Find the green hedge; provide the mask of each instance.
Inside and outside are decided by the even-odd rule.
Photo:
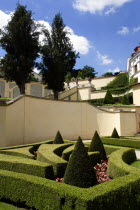
[[[117,151],[112,153],[109,159],[108,165],[108,169],[107,171],[109,176],[113,178],[114,178],[126,175],[132,173],[134,173],[139,172],[140,174],[140,172],[139,169],[134,168],[128,165],[129,164],[135,161],[136,159],[136,155],[134,149],[124,148],[121,149]]]
[[[87,102],[93,105],[98,106],[104,106],[105,105],[104,102],[104,98],[100,98],[98,99],[93,99],[85,100],[85,102]],[[124,96],[119,96],[121,97],[113,97],[115,105],[116,104],[121,104],[122,100],[122,97]],[[133,93],[128,93],[130,94],[127,94],[128,99],[130,104],[133,104]],[[110,92],[113,94],[115,94],[114,91],[118,91],[115,89],[116,90],[111,90],[110,88]],[[116,94],[119,94],[119,93],[116,92]]]
[[[31,154],[30,150],[33,150],[33,146],[29,146],[29,147],[18,148],[14,149],[0,150],[0,154],[10,155],[15,156],[27,158],[32,159],[34,159],[34,155],[32,154]]]
[[[94,152],[88,152],[89,158],[90,158],[90,162],[93,168],[98,162],[99,164],[101,162],[100,153],[101,152],[96,151]]]
[[[39,148],[37,152],[37,160],[43,162],[45,162],[53,165],[53,166],[55,177],[63,177],[67,164],[67,161],[64,160],[55,154],[56,153],[62,155],[62,151],[68,147],[72,145],[73,144],[49,144],[51,145],[42,144]]]
[[[69,161],[69,158],[75,146],[76,145],[73,145],[69,147],[64,150],[62,154],[62,158],[67,161]],[[84,144],[86,148],[87,152],[88,150],[89,145]],[[76,143],[76,142],[75,141],[75,143]]]
[[[124,138],[126,139],[121,138],[119,139],[111,138],[107,137],[109,138],[105,137],[102,137],[101,139],[104,145],[105,144],[112,145],[116,146],[114,145],[119,146],[127,147],[136,148],[140,148],[140,141],[138,140],[128,139]]]
[[[118,150],[122,148],[123,147],[109,145],[104,145],[105,150],[107,155],[109,155],[113,152]]]
[[[75,146],[76,145],[73,145],[69,147],[64,150],[62,154],[62,158],[67,161],[69,161],[69,158]]]
[[[0,198],[8,198],[12,201],[17,202],[19,201],[24,203],[30,207],[34,207],[39,210],[45,210],[62,209],[67,210],[74,209],[87,210],[94,209],[98,210],[102,209],[106,210],[111,209],[115,210],[122,209],[137,209],[140,203],[139,201],[140,181],[140,173],[137,173],[118,178],[102,184],[86,189],[84,189],[60,183],[34,176],[12,172],[8,171],[0,170]]]
[[[41,177],[50,179],[54,179],[53,169],[52,165],[45,163],[44,163],[37,161],[25,158],[11,156],[9,155],[4,155],[0,154],[0,169],[5,170],[18,172],[19,173],[23,173],[32,175]]]
[[[0,148],[0,150],[5,150],[14,149],[28,147],[32,146],[35,150],[37,148],[42,144],[52,144],[53,140],[47,140],[45,141],[40,142],[29,144],[19,145],[7,147],[4,147]]]
[[[7,170],[0,170],[0,199],[6,198],[14,202],[21,202],[29,207],[33,207],[39,210],[49,210],[58,209],[69,210],[74,209],[87,210],[94,209],[98,210],[102,209],[106,210],[111,209],[115,210],[122,209],[139,209],[140,205],[139,193],[140,191],[140,171],[126,164],[131,162],[135,160],[135,155],[134,150],[126,148],[119,150],[120,147],[105,145],[105,149],[109,155],[113,150],[118,150],[110,155],[109,162],[110,166],[114,171],[112,176],[117,178],[108,182],[91,187],[87,189],[84,189],[76,187],[35,176],[25,174],[25,171],[36,167],[38,163],[39,163],[39,166],[43,168],[43,163],[29,159],[25,158],[17,157],[7,157],[7,155],[0,155],[1,159],[0,164],[1,166],[6,167]],[[46,149],[45,154],[50,158],[55,156],[59,159],[61,159],[55,155],[57,154],[50,155],[50,151],[54,152],[61,154],[62,148],[60,153],[57,151],[58,147],[63,145],[50,145],[52,144],[45,145],[44,143]],[[14,170],[18,164],[25,170],[24,173],[20,173],[8,171],[9,169]],[[40,173],[41,168],[37,171]],[[35,164],[30,165],[31,162]],[[9,165],[5,166],[8,162]],[[57,146],[54,148],[51,146]],[[29,169],[25,169],[26,167]]]

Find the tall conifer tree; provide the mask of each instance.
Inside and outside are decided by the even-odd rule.
[[[43,83],[48,85],[48,88],[53,90],[54,95],[54,99],[58,99],[58,94],[59,92],[64,90],[64,83],[66,74],[72,70],[76,62],[76,59],[78,56],[73,49],[73,47],[68,36],[68,32],[67,32],[62,18],[60,14],[56,14],[53,20],[51,31],[51,32],[48,30],[44,30],[45,38],[44,42],[44,46],[42,48],[42,63],[40,66],[41,70],[42,68],[42,73],[43,77],[42,79]]]
[[[0,46],[6,51],[6,55],[5,56],[1,61],[1,63],[5,78],[8,81],[15,81],[19,88],[21,94],[25,94],[25,83],[30,80],[31,74],[31,73],[35,64],[35,59],[37,58],[39,49],[38,42],[39,33],[36,30],[37,27],[34,21],[31,16],[32,16],[32,12],[27,10],[25,6],[18,4],[13,15],[7,26],[2,30],[0,32],[1,37],[0,40]]]

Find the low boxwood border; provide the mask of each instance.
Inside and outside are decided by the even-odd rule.
[[[119,150],[116,150],[118,151],[112,153],[110,156],[108,164],[108,169],[107,171],[109,176],[113,178],[119,177],[122,176],[132,173],[140,172],[140,170],[136,168],[132,168],[134,167],[127,165],[135,161],[136,159],[136,155],[134,149],[127,148],[123,148]]]
[[[76,209],[85,210],[96,209],[98,210],[103,209],[105,210],[112,209],[116,210],[121,209],[139,209],[140,203],[139,195],[140,189],[140,172],[139,170],[127,165],[124,161],[130,163],[134,158],[134,154],[132,149],[124,148],[115,152],[110,155],[109,161],[113,159],[115,163],[117,162],[115,158],[119,156],[120,160],[124,165],[127,175],[124,174],[123,176],[102,184],[92,187],[85,189],[80,188],[60,183],[47,179],[35,176],[14,172],[4,170],[0,169],[0,199],[5,198],[9,199],[14,202],[21,202],[30,207],[34,207],[39,210],[46,209],[61,209]],[[120,171],[120,167],[116,170]],[[52,144],[47,146],[53,146]],[[126,168],[129,167],[129,170]]]
[[[65,170],[67,165],[67,161],[63,160],[62,158],[58,156],[58,153],[61,157],[63,150],[72,145],[73,144],[49,144],[51,145],[42,144],[39,148],[37,152],[37,160],[43,162],[48,163],[53,165],[54,173],[55,177],[63,177],[64,175]]]
[[[32,154],[31,154],[30,150],[33,150],[33,146],[28,146],[30,147],[17,148],[4,150],[0,150],[0,154],[10,155],[15,156],[27,158],[32,159],[34,159],[34,155]]]
[[[12,171],[20,173],[28,174],[45,178],[50,179],[54,179],[54,176],[53,169],[52,165],[48,164],[49,163],[44,163],[37,161],[25,158],[17,157],[8,155],[4,155],[0,154],[0,168],[1,170],[5,170]]]
[[[140,188],[140,173],[137,173],[121,177],[99,185],[86,189],[84,189],[60,183],[34,176],[12,172],[8,171],[0,170],[0,198],[8,198],[15,202],[23,202],[30,207],[34,207],[39,210],[46,209],[78,209],[83,210],[98,209],[96,210],[103,209],[105,210],[112,209],[116,210],[121,209],[137,209],[139,204],[140,204],[138,199]]]
[[[140,148],[140,142],[139,140],[135,140],[131,139],[133,140],[125,138],[124,139],[122,138],[118,139],[106,137],[102,137],[101,139],[104,145],[105,144],[117,146],[126,147],[136,148]]]
[[[75,146],[76,145],[73,145],[65,149],[62,153],[62,157],[64,160],[69,161],[69,158]],[[89,145],[85,144],[85,148],[87,149],[88,152],[88,149]]]

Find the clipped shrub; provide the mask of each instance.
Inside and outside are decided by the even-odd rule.
[[[92,167],[94,167],[96,164],[101,162],[100,153],[99,151],[94,151],[96,152],[88,152],[89,157],[90,161]]]
[[[88,151],[91,152],[99,151],[100,152],[100,156],[101,160],[106,160],[107,158],[105,150],[102,142],[97,131],[95,131],[95,133],[90,144],[89,149]]]
[[[109,159],[107,172],[110,177],[115,178],[126,175],[132,173],[139,172],[139,169],[135,168],[132,168],[132,166],[128,165],[136,160],[136,157],[135,150],[130,148],[123,148],[121,149],[116,151],[111,154]]]
[[[55,138],[53,142],[53,144],[63,144],[64,142],[62,137],[59,131],[58,131]]]
[[[129,105],[130,104],[129,99],[127,95],[124,95],[122,98],[122,99],[121,103],[125,105]]]
[[[52,164],[54,172],[54,176],[57,177],[58,177],[62,178],[64,175],[67,164],[67,161],[63,160],[62,158],[58,156],[59,155],[57,154],[62,155],[63,150],[72,145],[72,144],[55,145],[53,143],[52,145],[50,144],[46,145],[48,144],[42,144],[39,148],[37,152],[37,160],[43,162],[47,163]]]
[[[114,129],[111,136],[113,138],[120,138],[116,129],[115,127]]]
[[[140,146],[140,141],[139,141],[135,139],[127,139],[129,138],[124,139],[124,138],[122,139],[118,138],[120,139],[111,138],[103,137],[105,138],[101,138],[103,143],[107,145],[114,145],[115,147],[118,146],[125,147],[138,148],[139,150]],[[107,153],[108,155],[108,152]]]
[[[114,104],[114,100],[112,96],[110,91],[108,90],[107,90],[104,100],[104,104]]]
[[[25,158],[12,156],[13,155],[6,155],[0,154],[0,170],[14,171],[20,173],[28,174],[45,178],[50,179],[54,179],[54,177],[53,168],[51,164],[44,163]]]
[[[86,149],[83,143],[81,138],[79,137],[74,149],[72,153],[66,169],[64,176],[64,182],[67,184],[79,187],[86,188],[90,187],[98,183],[97,182],[97,181],[95,173],[92,166],[91,166],[89,157],[87,153]]]

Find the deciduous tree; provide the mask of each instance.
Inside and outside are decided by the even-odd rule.
[[[86,65],[85,67],[84,65],[84,69],[83,67],[82,72],[83,78],[87,78],[85,77],[90,78],[94,78],[97,73],[96,71],[95,73],[95,69],[92,67]]]

